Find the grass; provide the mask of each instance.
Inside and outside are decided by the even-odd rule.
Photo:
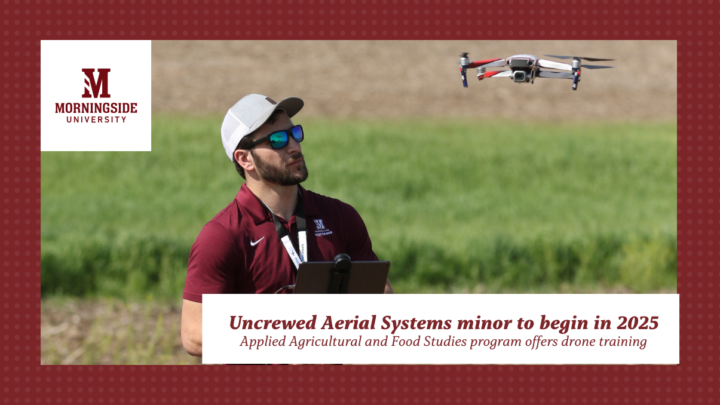
[[[307,136],[303,149],[310,173],[306,188],[348,202],[361,212],[379,258],[392,261],[391,280],[397,292],[566,292],[619,290],[631,292],[675,291],[676,284],[677,240],[676,221],[676,124],[668,123],[569,124],[419,120],[379,122],[302,120]],[[139,299],[179,297],[182,291],[190,246],[204,224],[233,199],[242,181],[221,148],[218,117],[157,116],[153,118],[153,152],[42,153],[42,207],[41,260],[43,297],[58,295]]]

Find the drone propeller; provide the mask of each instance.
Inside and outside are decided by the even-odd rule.
[[[575,59],[575,58],[593,62],[598,61],[612,61],[615,59],[604,59],[600,58],[582,57],[568,56],[552,55],[547,55],[547,54],[543,56],[546,56],[561,59]]]
[[[463,52],[459,55],[462,59],[463,58],[467,57],[469,53],[467,52]]]
[[[589,69],[600,69],[613,68],[612,66],[608,66],[590,65],[583,65],[582,68]]]

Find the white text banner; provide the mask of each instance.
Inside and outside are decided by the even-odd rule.
[[[679,364],[679,296],[675,294],[651,295],[302,295],[225,295],[203,295],[203,363],[248,364]]]

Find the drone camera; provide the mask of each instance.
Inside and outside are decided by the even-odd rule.
[[[519,83],[524,82],[526,81],[527,77],[526,72],[522,71],[514,71],[512,77],[514,81]]]

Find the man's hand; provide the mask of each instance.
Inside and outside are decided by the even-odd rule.
[[[190,355],[199,357],[202,356],[202,304],[197,302],[187,300],[183,300],[181,323],[181,336],[183,345],[185,349]]]
[[[389,279],[386,279],[386,283],[385,287],[384,294],[394,294],[394,291],[389,281]]]

